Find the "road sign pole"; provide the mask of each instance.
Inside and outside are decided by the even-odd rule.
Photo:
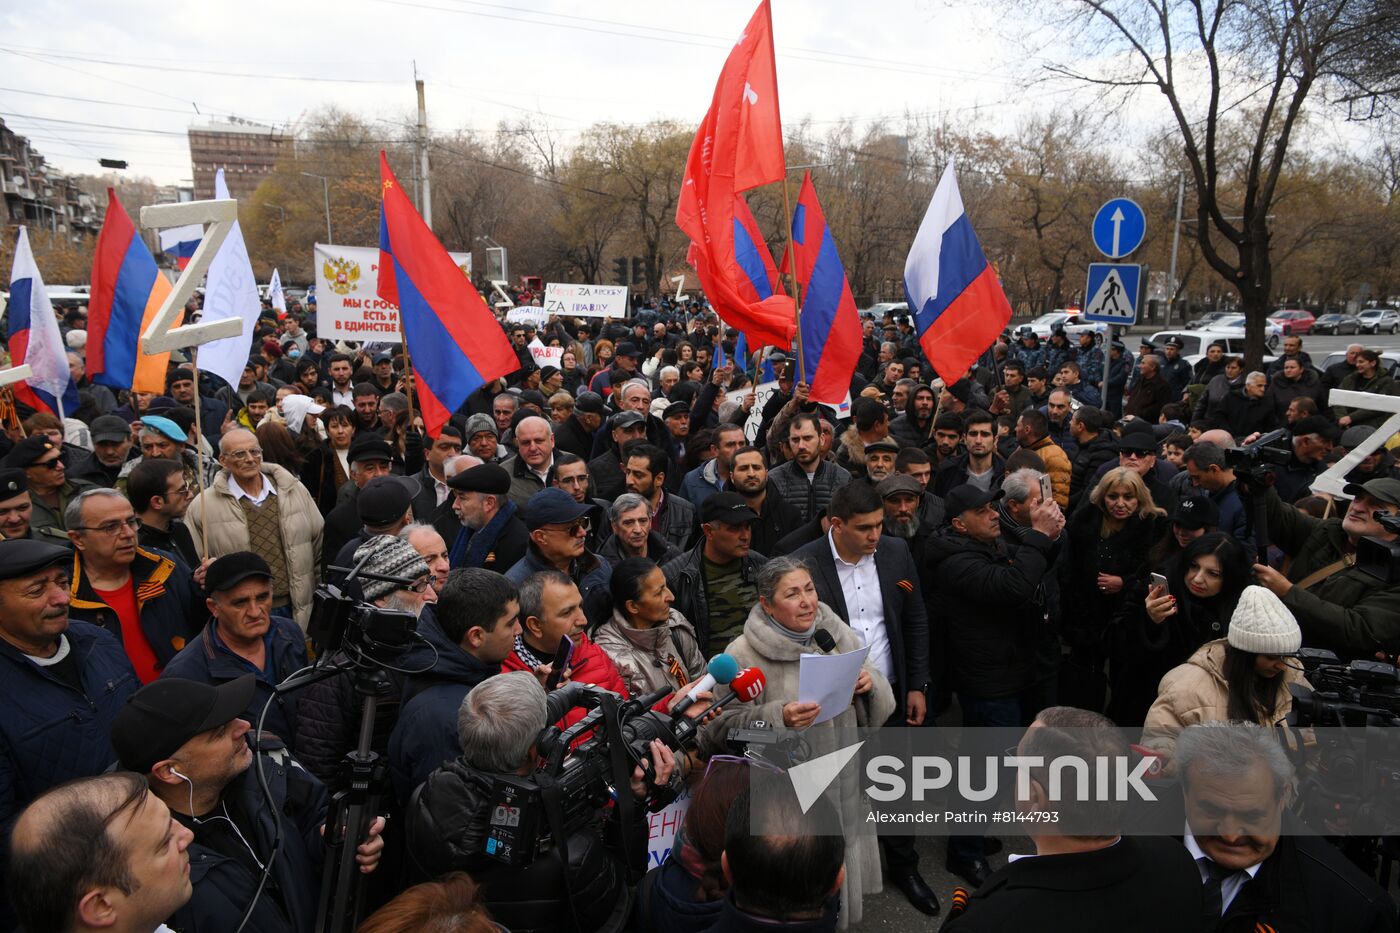
[[[1109,383],[1110,359],[1109,355],[1116,335],[1115,325],[1109,324],[1102,347],[1103,357],[1103,376],[1101,386],[1101,401],[1104,411],[1111,411],[1112,409],[1109,403],[1108,388]]]

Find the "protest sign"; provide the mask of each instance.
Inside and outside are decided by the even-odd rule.
[[[683,822],[690,803],[690,791],[686,788],[674,801],[659,811],[648,815],[649,830],[648,839],[648,868],[657,867],[665,861],[673,845],[676,834]]]
[[[769,397],[779,387],[776,380],[736,390],[725,392],[725,399],[741,405],[751,390],[755,395],[755,403],[744,424],[745,434],[751,444],[757,438],[762,419],[762,411]]]
[[[536,365],[541,368],[547,365],[551,365],[557,368],[561,366],[562,358],[564,351],[563,347],[554,347],[546,346],[537,337],[527,345]]]
[[[401,339],[397,306],[377,297],[379,252],[377,248],[349,247],[316,243],[314,247],[314,260],[317,300],[316,334],[330,340],[376,341],[386,343],[398,343]],[[471,253],[449,253],[465,276],[470,276]]]
[[[626,318],[628,311],[629,289],[625,286],[587,285],[548,283],[545,290],[544,307],[547,313],[561,316]]]
[[[518,306],[509,309],[506,313],[505,319],[507,323],[519,323],[528,324],[538,328],[543,327],[550,313],[543,308],[535,306]]]

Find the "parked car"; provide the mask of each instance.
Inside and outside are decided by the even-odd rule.
[[[1231,316],[1235,312],[1217,311],[1205,313],[1199,318],[1187,322],[1184,326],[1188,329],[1193,330],[1206,328],[1210,327],[1213,323],[1221,319]]]
[[[1171,330],[1154,333],[1150,339],[1158,348],[1162,348],[1169,338],[1175,337],[1182,342],[1181,356],[1193,365],[1205,356],[1206,349],[1212,344],[1218,342],[1224,344],[1226,354],[1230,356],[1243,356],[1245,349],[1245,338],[1242,332],[1222,332],[1218,330]],[[1277,357],[1266,355],[1262,358],[1265,365],[1271,362]]]
[[[1400,311],[1390,308],[1381,308],[1362,311],[1358,316],[1361,322],[1361,333],[1379,334],[1383,332],[1394,334],[1400,331]]]
[[[878,303],[865,310],[862,314],[878,321],[882,319],[886,313],[892,313],[896,315],[909,314],[908,302],[900,302],[884,302]]]
[[[1387,373],[1394,378],[1400,379],[1400,351],[1394,350],[1380,350],[1382,361],[1382,371]],[[1330,354],[1321,362],[1321,367],[1324,372],[1332,366],[1344,361],[1346,355],[1344,351],[1337,351]]]
[[[1330,313],[1319,316],[1315,321],[1312,328],[1312,333],[1321,335],[1326,334],[1332,335],[1359,334],[1363,325],[1360,319],[1355,316],[1341,313]]]
[[[1289,309],[1276,311],[1269,315],[1268,319],[1282,327],[1282,334],[1289,335],[1296,334],[1305,335],[1309,333],[1315,323],[1315,316],[1310,311]]]
[[[1102,323],[1082,322],[1081,314],[1064,311],[1056,311],[1039,316],[1028,323],[1013,328],[1013,333],[1019,333],[1028,327],[1043,340],[1048,339],[1057,327],[1062,327],[1067,334],[1072,335],[1087,331],[1102,335],[1107,333],[1108,325]]]
[[[1217,320],[1211,327],[1212,332],[1244,336],[1246,317],[1242,314],[1236,314]],[[1282,327],[1270,320],[1266,325],[1266,345],[1270,350],[1278,348],[1282,335]]]

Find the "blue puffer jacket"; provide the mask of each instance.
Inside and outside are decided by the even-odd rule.
[[[405,670],[422,670],[426,672],[406,677],[399,716],[389,740],[390,773],[400,801],[406,802],[414,790],[435,770],[461,754],[457,731],[458,712],[464,697],[478,684],[501,670],[500,664],[487,664],[470,655],[446,636],[435,619],[426,614],[420,619],[419,632],[431,646],[420,644],[410,651],[402,665]]]
[[[264,706],[274,694],[274,685],[308,664],[305,637],[294,621],[273,615],[270,629],[264,639],[270,664],[266,671],[261,671],[229,649],[215,634],[216,621],[211,618],[204,628],[162,671],[161,678],[172,677],[219,685],[250,673],[256,674],[256,691],[252,701],[242,715],[255,729]],[[302,691],[293,691],[274,698],[264,721],[264,730],[280,738],[295,753],[298,700]]]
[[[71,622],[66,633],[71,653],[82,676],[82,693],[30,660],[9,642],[0,640],[0,780],[0,845],[7,849],[11,825],[21,809],[43,791],[72,778],[102,774],[115,759],[109,739],[113,718],[140,685],[120,642],[100,628],[83,622]]]
[[[264,741],[260,755],[270,791],[271,803],[281,812],[283,844],[272,870],[268,888],[277,887],[281,904],[264,890],[247,928],[264,933],[311,933],[315,930],[324,850],[321,828],[327,815],[328,795],[323,784],[291,758],[278,741]],[[188,846],[193,897],[166,922],[181,933],[234,933],[256,889],[260,878],[240,861],[224,856],[197,841]],[[271,810],[259,786],[255,762],[227,786],[223,795],[253,822],[247,841],[263,862],[271,853],[275,836]]]
[[[194,582],[188,568],[175,556],[162,551],[138,547],[130,571],[135,586],[140,625],[161,667],[169,663],[174,657],[199,630],[200,620],[206,617],[208,611],[202,594]],[[116,612],[98,598],[83,567],[79,554],[75,551],[71,580],[69,618],[102,626],[120,642],[121,624]]]

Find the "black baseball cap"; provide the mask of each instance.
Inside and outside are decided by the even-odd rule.
[[[380,476],[372,479],[360,490],[356,498],[356,509],[361,522],[366,525],[386,525],[401,519],[410,506],[417,485],[410,486],[411,480],[395,476]]]
[[[167,759],[194,737],[239,718],[252,702],[256,688],[256,676],[250,673],[217,686],[197,681],[171,677],[158,679],[136,691],[114,718],[111,734],[112,745],[123,768],[145,774],[157,763]]]
[[[624,341],[617,344],[614,351],[614,357],[620,357],[624,356],[637,359],[641,358],[643,354],[634,343],[628,341]]]
[[[262,577],[271,579],[273,573],[266,561],[255,553],[248,551],[239,551],[220,557],[211,563],[206,572],[204,589],[208,593],[222,592],[250,577]]]
[[[994,490],[984,490],[970,484],[962,484],[951,489],[945,499],[946,515],[950,519],[958,516],[969,510],[979,508],[990,502],[999,501],[1004,495],[1004,490],[998,488]]]
[[[1117,450],[1157,453],[1158,443],[1151,425],[1141,421],[1141,427],[1136,426],[1140,423],[1135,421],[1125,426],[1122,434],[1117,443]]]
[[[746,524],[758,519],[758,514],[751,509],[743,496],[733,492],[717,492],[708,497],[700,507],[700,523],[722,522],[733,525]]]
[[[646,417],[640,413],[629,409],[615,413],[609,419],[609,429],[627,428],[636,425],[646,423]]]
[[[1179,500],[1173,508],[1170,518],[1173,523],[1192,530],[1204,528],[1218,527],[1220,519],[1220,510],[1218,504],[1208,496],[1188,496]]]

